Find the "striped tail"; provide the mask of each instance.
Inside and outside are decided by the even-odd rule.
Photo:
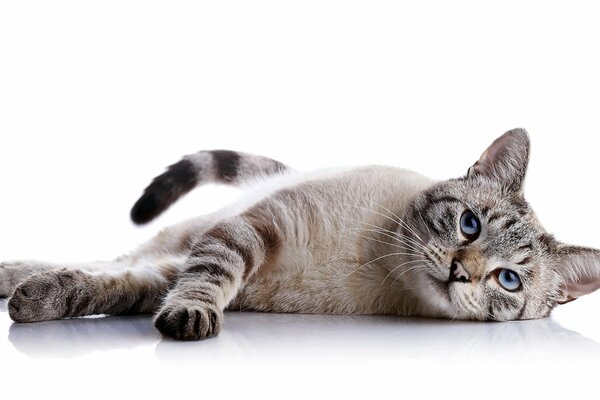
[[[182,160],[168,167],[167,171],[156,177],[144,191],[142,195],[132,208],[130,216],[133,222],[137,224],[146,224],[158,216],[184,195],[196,187],[211,182],[218,182],[236,185],[251,178],[270,175],[289,171],[290,168],[279,162],[268,158],[245,153],[225,150],[214,150],[210,151],[201,151],[192,155],[184,156]]]

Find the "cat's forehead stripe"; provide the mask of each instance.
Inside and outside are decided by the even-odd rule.
[[[518,265],[523,265],[527,264],[531,261],[531,257],[525,257],[524,259],[516,263]]]
[[[519,221],[515,218],[512,218],[512,217],[505,221],[502,227],[504,230],[508,230],[510,228]]]
[[[518,320],[523,318],[526,308],[527,304],[527,300],[526,298],[523,304],[523,305],[519,311],[516,318]]]
[[[521,246],[516,249],[518,250],[533,250],[533,245],[532,243],[528,243],[526,244]]]

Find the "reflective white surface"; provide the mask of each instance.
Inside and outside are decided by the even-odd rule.
[[[274,358],[317,359],[321,358],[354,359],[365,357],[405,357],[438,360],[456,356],[464,359],[494,357],[507,361],[533,358],[600,359],[600,343],[564,327],[553,318],[505,323],[488,323],[380,316],[342,316],[227,312],[223,332],[216,338],[194,343],[184,343],[163,339],[153,326],[150,316],[123,316],[84,318],[28,324],[12,324],[8,321],[5,302],[2,302],[2,326],[8,329],[9,351],[21,353],[33,358],[83,358],[96,351],[118,350],[125,353],[133,348],[146,347],[159,361],[176,362],[182,359],[199,363],[235,357],[252,358]]]
[[[264,397],[278,398],[293,387],[287,397],[302,398],[316,391],[329,390],[332,396],[389,394],[391,388],[381,383],[397,380],[412,395],[422,395],[423,391],[451,397],[472,397],[476,392],[462,393],[447,388],[465,386],[477,391],[493,389],[485,398],[504,398],[504,384],[511,384],[513,390],[534,395],[558,396],[589,393],[600,365],[600,336],[593,325],[576,318],[572,324],[588,332],[589,337],[560,322],[569,320],[569,309],[557,311],[553,317],[538,320],[501,323],[470,322],[384,316],[336,316],[227,312],[223,330],[218,337],[200,342],[178,342],[162,338],[152,325],[151,315],[83,318],[30,324],[14,324],[9,320],[5,301],[0,301],[0,333],[4,331],[8,340],[0,341],[0,353],[3,360],[14,360],[21,369],[53,382],[64,378],[65,370],[77,378],[111,380],[111,385],[98,387],[90,396],[99,398],[114,391],[113,384],[152,395],[162,392],[187,394],[186,386],[153,386],[152,382],[210,379],[212,387],[204,389],[218,395],[225,386],[230,394],[247,395],[250,389]],[[595,308],[600,298],[591,297],[582,303],[580,311]],[[6,368],[3,375],[13,382],[22,381],[23,375],[12,377],[18,369]],[[150,382],[142,387],[128,386],[132,376]],[[32,385],[31,390],[43,394],[52,389]]]

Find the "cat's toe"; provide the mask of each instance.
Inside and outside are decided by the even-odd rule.
[[[170,307],[166,306],[160,311],[155,320],[155,327],[165,336],[180,340],[198,340],[210,337],[215,336],[219,333],[223,316],[222,311],[212,307],[200,306],[188,306]]]
[[[50,313],[44,306],[42,298],[38,297],[43,294],[33,286],[30,282],[26,281],[15,290],[8,302],[8,310],[10,318],[16,322],[33,322],[47,320]],[[35,297],[31,297],[34,293]]]
[[[27,298],[21,291],[15,290],[12,297],[9,300],[7,306],[10,318],[16,322],[33,322],[37,320],[36,316],[35,307],[35,303],[32,304],[32,301]]]

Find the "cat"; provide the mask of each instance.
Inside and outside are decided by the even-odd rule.
[[[193,188],[212,181],[248,187],[249,196],[222,210],[169,227],[135,251],[113,261],[64,266],[37,262],[7,262],[0,264],[0,296],[8,297],[9,317],[18,322],[31,322],[98,314],[155,313],[154,324],[164,336],[182,340],[196,340],[218,335],[226,309],[272,312],[339,314],[384,314],[487,321],[534,319],[546,317],[556,305],[568,302],[600,288],[600,252],[594,249],[563,244],[545,231],[523,196],[523,184],[529,159],[530,141],[526,130],[514,129],[497,138],[463,177],[436,182],[412,171],[392,167],[372,166],[300,173],[277,161],[259,156],[226,150],[202,151],[184,157],[151,182],[131,211],[131,219],[139,225],[151,221]]]

